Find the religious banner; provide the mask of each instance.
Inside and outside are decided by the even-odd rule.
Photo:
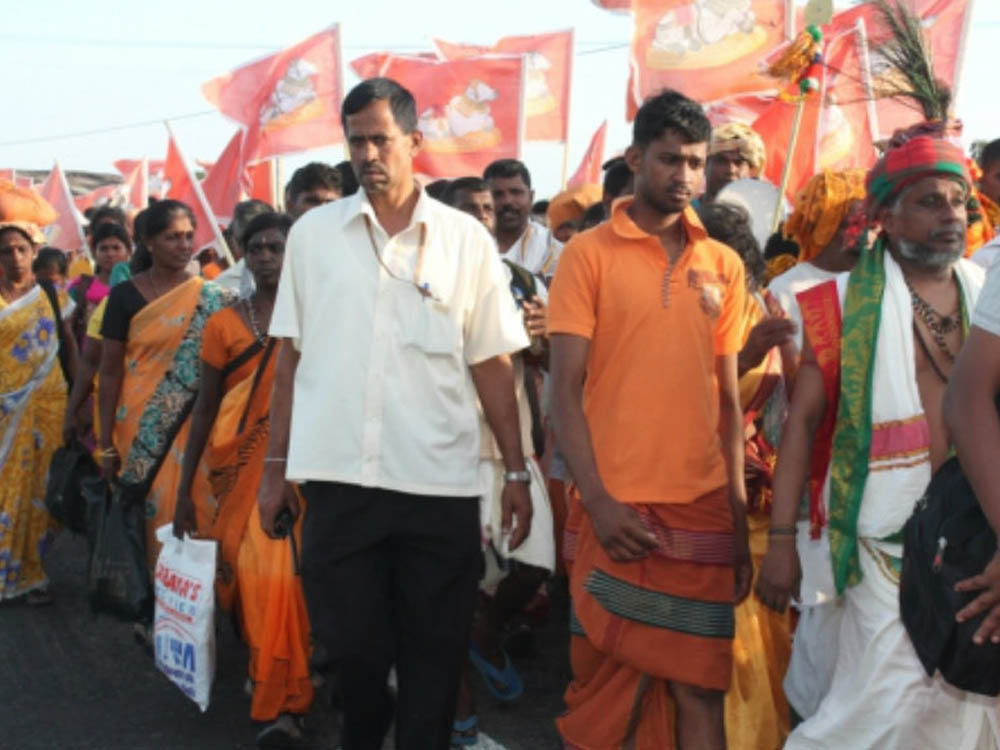
[[[58,215],[57,220],[43,228],[47,244],[66,251],[73,251],[85,246],[86,242],[82,219],[77,210],[68,183],[57,161],[46,179],[36,190],[55,210]]]
[[[442,57],[449,60],[492,54],[524,54],[527,59],[527,79],[526,88],[527,110],[526,141],[566,142],[570,115],[570,96],[573,50],[573,30],[534,35],[504,37],[492,46],[454,44],[437,39],[432,41]]]
[[[889,138],[895,130],[908,127],[926,118],[915,102],[887,97],[898,84],[893,79],[894,74],[877,50],[878,46],[888,40],[891,36],[877,8],[872,3],[865,3],[836,14],[827,32],[833,34],[855,28],[858,20],[863,20],[868,38],[874,93],[877,99],[878,130],[882,138]],[[964,37],[969,18],[971,2],[967,0],[909,0],[908,5],[921,17],[924,36],[928,43],[936,77],[945,82],[956,94],[964,49]]]
[[[526,66],[524,57],[519,55],[498,55],[437,62],[419,58],[392,57],[384,64],[383,75],[393,79],[411,91],[416,100],[419,128],[423,134],[423,147],[414,160],[414,170],[432,178],[456,178],[461,176],[480,175],[489,163],[500,158],[520,158],[524,131]]]
[[[711,101],[738,94],[773,89],[773,81],[762,72],[760,63],[785,39],[787,0],[633,0],[634,31],[630,53],[630,64],[626,118],[631,121],[646,97],[664,88],[676,89],[700,101]]]
[[[335,26],[278,53],[242,66],[231,72],[205,83],[202,88],[204,96],[224,114],[248,128],[244,149],[247,163],[274,156],[342,143],[343,135],[340,120],[340,105],[344,95],[341,77],[339,28]]]
[[[166,179],[169,185],[166,197],[185,203],[193,212],[196,222],[194,245],[195,253],[208,246],[214,244],[220,254],[225,256],[232,262],[227,244],[223,238],[215,215],[189,165],[182,154],[174,136],[168,125],[169,136],[167,153],[164,170]]]
[[[587,150],[577,169],[567,182],[567,187],[571,188],[588,184],[597,185],[602,185],[602,168],[608,122],[605,120],[593,135]]]
[[[362,56],[350,61],[348,66],[363,80],[381,76],[385,64],[395,53],[387,52],[374,52]],[[406,52],[406,57],[437,61],[441,59],[436,52]]]

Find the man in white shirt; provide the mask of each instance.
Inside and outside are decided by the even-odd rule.
[[[422,146],[413,96],[391,79],[372,79],[355,86],[343,103],[342,116],[352,164],[363,189],[349,198],[312,209],[293,226],[269,333],[282,339],[272,399],[270,444],[258,497],[262,526],[271,535],[286,508],[294,519],[299,507],[288,482],[300,482],[307,503],[302,536],[302,576],[314,637],[327,647],[342,686],[344,719],[341,742],[344,750],[380,749],[394,714],[385,679],[394,665],[399,679],[395,715],[397,748],[448,748],[459,674],[464,658],[481,569],[478,494],[479,435],[476,399],[478,395],[504,460],[503,524],[513,550],[530,531],[531,511],[510,354],[529,345],[519,312],[512,300],[492,238],[476,220],[428,197],[414,181],[412,159]]]
[[[496,239],[502,256],[550,282],[563,246],[552,234],[551,230],[531,220],[531,209],[534,198],[529,171],[523,163],[514,159],[500,159],[490,164],[484,172],[483,177],[488,184],[493,197],[496,219]]]

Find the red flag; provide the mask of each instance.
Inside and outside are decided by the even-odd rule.
[[[213,243],[217,246],[217,250],[229,258],[228,247],[221,235],[217,220],[198,182],[183,156],[168,124],[169,139],[164,171],[169,185],[167,197],[185,203],[192,211],[196,220],[194,244],[196,252]]]
[[[86,240],[81,217],[78,215],[74,200],[62,170],[56,162],[45,181],[37,189],[39,194],[54,208],[58,215],[57,221],[43,228],[48,244],[70,252],[86,245]]]
[[[602,181],[601,171],[605,146],[605,142],[608,123],[606,119],[594,134],[579,166],[567,183],[569,188],[590,184],[600,185]]]
[[[277,206],[275,190],[276,177],[275,179],[274,160],[266,160],[248,167],[246,175],[249,186],[249,198],[262,201],[272,206]]]
[[[397,81],[413,93],[419,115],[418,128],[423,132],[424,144],[414,161],[415,171],[434,178],[479,175],[490,162],[502,158],[519,158],[523,136],[525,110],[524,99],[525,62],[523,56],[491,56],[439,62],[416,58],[391,57],[386,63],[384,75]]]
[[[630,54],[630,66],[626,117],[631,121],[645,97],[665,88],[676,89],[704,102],[742,93],[773,89],[775,84],[757,66],[784,39],[787,0],[730,0],[726,3],[708,2],[704,0],[633,0],[634,32]]]
[[[922,19],[923,30],[930,47],[935,75],[956,92],[962,59],[964,30],[968,21],[971,3],[967,0],[911,0],[908,4]],[[855,28],[859,19],[864,21],[871,52],[871,69],[875,93],[885,90],[887,78],[890,73],[884,60],[873,49],[891,37],[876,7],[866,3],[836,14],[827,33],[834,34]],[[926,118],[915,101],[879,98],[877,104],[878,130],[882,138],[889,138],[895,130],[908,127]]]
[[[73,200],[78,211],[82,212],[92,207],[98,207],[115,203],[117,198],[120,194],[121,183],[114,183],[100,186],[92,191],[81,196],[74,197]]]
[[[278,53],[240,67],[203,85],[202,90],[206,98],[226,115],[249,128],[244,148],[247,162],[344,142],[339,113],[343,91],[341,79],[339,28],[335,26]]]
[[[526,141],[566,142],[569,122],[571,76],[573,52],[573,30],[535,35],[505,37],[490,47],[454,44],[435,39],[434,44],[443,58],[450,60],[493,54],[523,54],[527,56],[527,81],[526,88],[527,110]]]
[[[246,190],[245,165],[243,159],[244,135],[243,129],[238,129],[205,177],[201,184],[203,192],[217,219],[227,224],[231,221],[236,204],[242,200]]]
[[[132,170],[124,175],[123,192],[125,196],[127,207],[134,209],[145,209],[149,203],[149,160],[144,158],[137,162]]]
[[[382,70],[384,65],[393,54],[388,52],[375,52],[353,59],[349,64],[353,71],[363,80],[383,76]],[[437,61],[441,59],[436,53],[432,52],[407,53],[408,57]]]

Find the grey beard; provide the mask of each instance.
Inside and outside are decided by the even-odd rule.
[[[894,243],[901,257],[915,264],[931,270],[940,270],[951,266],[961,258],[963,253],[961,249],[953,253],[935,251],[924,244],[902,238],[895,238]]]

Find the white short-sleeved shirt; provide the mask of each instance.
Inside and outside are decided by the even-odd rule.
[[[291,339],[300,353],[294,384],[287,476],[292,481],[335,481],[422,495],[478,496],[479,430],[475,390],[468,366],[529,346],[520,311],[514,303],[494,240],[476,219],[432,199],[421,190],[408,227],[389,239],[364,192],[311,210],[294,224],[287,241],[283,269],[269,334]],[[417,263],[423,226],[427,228],[422,263]]]
[[[988,271],[993,266],[1000,254],[1000,235],[982,247],[973,254],[970,259]]]
[[[826,271],[808,262],[798,264],[772,280],[768,286],[768,290],[777,300],[784,311],[797,326],[795,341],[797,346],[801,351],[803,340],[803,327],[801,314],[796,295],[820,283],[836,277],[838,272]]]
[[[552,234],[550,230],[534,221],[529,220],[528,225],[524,232],[512,246],[504,253],[502,257],[516,264],[541,277],[548,282],[553,277],[563,246]]]
[[[986,281],[975,307],[972,323],[996,336],[1000,336],[1000,263],[994,263],[988,271]]]

